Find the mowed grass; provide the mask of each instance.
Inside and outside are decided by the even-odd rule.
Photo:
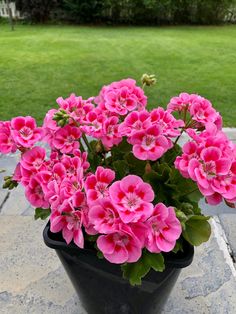
[[[47,110],[52,107],[56,107],[55,99],[60,96],[66,97],[73,92],[86,98],[90,96],[97,95],[102,85],[124,78],[131,77],[138,81],[143,73],[157,74],[158,84],[154,87],[145,90],[149,98],[149,108],[166,105],[171,97],[183,91],[191,93],[197,93],[211,100],[216,109],[222,113],[226,126],[236,126],[236,26],[206,27],[104,27],[60,26],[17,26],[14,32],[10,31],[8,25],[0,25],[0,120],[7,119],[17,115],[32,115],[41,123]]]

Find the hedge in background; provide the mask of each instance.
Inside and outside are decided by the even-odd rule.
[[[44,22],[50,19],[58,21],[64,21],[81,24],[82,23],[96,23],[119,24],[148,25],[173,24],[216,24],[224,22],[229,10],[236,7],[236,0],[16,0],[17,9],[20,9],[31,22]]]

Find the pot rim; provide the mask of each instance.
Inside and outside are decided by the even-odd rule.
[[[87,248],[82,249],[77,246],[72,242],[68,245],[64,240],[58,239],[54,239],[58,233],[52,233],[50,230],[50,222],[49,220],[43,231],[44,243],[50,248],[57,250],[62,250],[68,253],[76,253],[86,255],[88,254],[97,258],[97,251]],[[169,253],[162,252],[165,260],[165,265],[171,266],[177,268],[184,268],[190,265],[192,262],[194,254],[194,247],[185,240],[183,242],[184,251],[176,253],[171,252]]]

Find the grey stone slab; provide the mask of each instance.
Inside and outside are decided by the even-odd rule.
[[[45,222],[35,222],[32,217],[14,216],[0,216],[0,236],[1,240],[0,251],[0,313],[9,314],[41,313],[60,314],[86,314],[59,260],[54,251],[45,246],[42,239],[42,232]],[[229,257],[218,240],[217,230],[213,229],[211,240],[196,249],[194,260],[191,266],[183,270],[165,307],[162,312],[164,314],[188,314],[192,313],[201,314],[205,313],[214,314],[232,314],[236,313],[236,284],[235,275],[232,271],[232,265],[228,264]]]
[[[230,247],[235,260],[236,260],[236,209],[234,209],[234,214],[220,214],[219,217],[222,227],[223,228]]]
[[[236,209],[232,208],[228,206],[223,202],[217,205],[211,205],[207,204],[203,198],[202,198],[199,203],[199,207],[202,209],[202,213],[206,215],[214,216],[222,214],[232,214],[236,213]]]
[[[0,189],[0,212],[1,214],[1,210],[4,204],[7,200],[7,199],[9,196],[10,192],[4,189]]]
[[[223,241],[218,231],[214,229],[210,241],[196,248],[194,260],[191,266],[183,270],[171,295],[163,311],[163,314],[171,313],[172,314],[188,314],[192,313],[197,314],[205,313],[214,314],[232,314],[236,313],[236,286],[235,269],[232,269],[234,264],[229,264],[230,257],[227,251],[223,247],[218,240]]]
[[[33,208],[27,200],[25,196],[24,189],[20,184],[19,186],[12,191],[11,192],[8,199],[7,200],[3,205],[1,211],[1,215],[22,215],[26,216],[27,215],[31,215],[31,217],[34,213],[34,209]]]

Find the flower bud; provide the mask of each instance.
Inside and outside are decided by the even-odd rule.
[[[155,84],[156,84],[157,80],[156,81],[155,75],[153,75],[143,74],[141,80],[141,81],[144,87],[145,85],[147,86],[151,86]]]
[[[145,174],[147,174],[151,172],[152,170],[151,166],[149,162],[148,161],[145,167]]]
[[[61,109],[55,113],[53,117],[53,121],[54,120],[56,121],[58,126],[63,127],[69,123],[69,119],[70,117],[65,110]]]
[[[101,153],[103,150],[103,146],[101,142],[102,141],[98,141],[95,147],[96,154],[97,153]]]
[[[18,183],[18,182],[12,179],[12,176],[6,176],[5,175],[4,180],[3,188],[6,189],[12,190],[13,188],[17,187]]]

